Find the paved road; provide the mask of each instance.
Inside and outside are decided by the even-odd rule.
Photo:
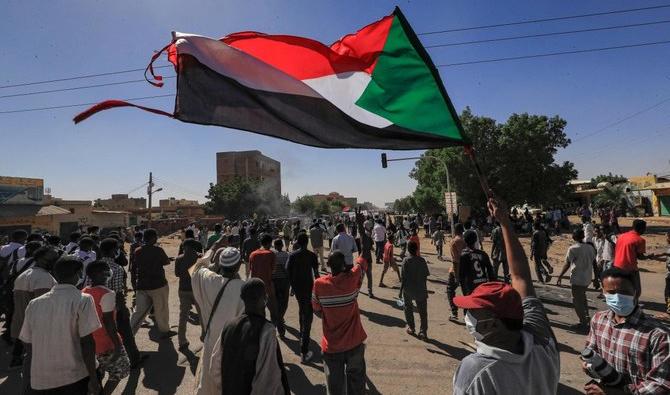
[[[447,320],[449,308],[446,300],[445,283],[450,263],[438,261],[427,239],[422,239],[422,254],[430,261],[429,298],[429,340],[424,342],[406,335],[403,312],[393,303],[398,290],[374,288],[376,299],[368,298],[365,284],[359,299],[363,325],[368,335],[366,357],[369,394],[442,394],[451,392],[453,375],[459,361],[473,350],[473,340],[467,333],[463,323],[454,323]],[[188,334],[191,344],[191,351],[185,354],[177,351],[176,338],[159,341],[153,329],[141,328],[136,337],[139,348],[150,356],[143,369],[135,371],[114,390],[115,394],[192,394],[195,370],[201,345],[198,339],[200,327],[188,326]],[[536,288],[544,303],[560,344],[561,356],[561,375],[560,394],[577,394],[587,380],[580,370],[577,355],[584,346],[585,336],[570,332],[567,327],[577,321],[572,307],[569,287],[540,286]],[[315,360],[307,365],[300,365],[298,336],[297,305],[292,299],[286,315],[288,328],[286,340],[280,342],[292,389],[295,394],[325,394],[323,369],[318,344],[321,334],[321,321],[315,317],[312,330],[312,348],[315,352]],[[642,263],[643,301],[647,310],[663,311],[664,264],[660,262]],[[177,280],[171,265],[166,268],[170,285],[170,321],[175,331],[178,320]],[[0,394],[16,394],[18,373],[0,370]],[[550,258],[556,270],[570,242],[568,236],[562,236],[553,245]],[[165,238],[160,242],[170,256],[176,255],[178,240]],[[588,291],[588,298],[593,311],[604,308],[595,291]],[[658,233],[647,237],[650,248],[661,249],[663,237]],[[0,367],[7,367],[9,350],[4,345],[0,347]],[[386,282],[388,286],[398,283],[393,272],[388,272]],[[382,265],[373,265],[373,275],[377,280]],[[528,239],[522,239],[523,245],[528,246]],[[484,249],[490,250],[489,244],[485,242]]]

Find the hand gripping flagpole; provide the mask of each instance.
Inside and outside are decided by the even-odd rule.
[[[480,167],[476,159],[475,154],[474,148],[470,145],[465,145],[464,148],[466,154],[471,160],[473,164],[481,186],[484,193],[487,198],[493,198],[493,191],[489,188],[487,180]]]

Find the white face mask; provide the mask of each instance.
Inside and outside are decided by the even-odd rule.
[[[477,332],[476,328],[478,321],[468,310],[465,315],[464,320],[466,327],[467,331],[478,341],[482,341],[484,337],[484,335],[478,332]]]

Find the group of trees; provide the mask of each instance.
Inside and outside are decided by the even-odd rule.
[[[557,116],[551,117],[525,114],[512,114],[505,123],[499,123],[491,118],[473,115],[468,107],[459,116],[466,135],[471,141],[476,153],[477,160],[492,189],[510,204],[556,204],[566,200],[570,192],[566,185],[578,175],[572,162],[556,163],[555,156],[558,149],[567,147],[571,142],[564,131],[566,121]],[[452,191],[457,192],[459,204],[471,206],[475,209],[484,207],[486,198],[475,172],[472,162],[461,146],[429,150],[416,164],[410,175],[418,183],[413,195],[395,201],[394,209],[399,212],[444,212],[444,193],[446,189],[446,176],[443,164],[425,155],[434,156],[447,163],[450,175]]]
[[[317,203],[313,197],[309,195],[305,195],[295,199],[291,206],[294,212],[307,215],[316,215],[316,216],[333,214],[341,211],[347,205],[343,202],[338,200],[323,200]]]
[[[222,215],[232,220],[252,217],[256,215],[263,217],[267,217],[281,215],[288,215],[290,208],[290,203],[288,195],[276,196],[276,193],[270,188],[257,179],[248,179],[237,177],[228,182],[220,184],[214,184],[210,183],[209,193],[206,197],[209,201],[205,203],[205,211],[209,214]]]

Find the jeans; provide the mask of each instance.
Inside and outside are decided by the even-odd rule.
[[[192,306],[196,306],[196,311],[198,311],[198,315],[200,315],[198,306],[196,302],[192,291],[182,291],[178,291],[180,308],[179,309],[179,320],[177,333],[178,341],[178,345],[181,346],[189,343],[188,342],[186,336],[186,329],[189,316]]]
[[[284,323],[284,316],[288,306],[290,284],[288,279],[272,279],[275,293],[275,297],[277,301],[277,318],[279,322]]]
[[[409,328],[413,331],[415,330],[414,311],[412,301],[416,301],[417,308],[420,318],[420,333],[426,333],[427,331],[428,320],[427,317],[427,298],[419,299],[413,298],[409,295],[403,291],[404,307],[404,311],[406,322]]]
[[[367,266],[366,273],[365,272],[367,279],[367,284],[368,290],[371,295],[372,291],[372,287],[373,283],[372,274],[372,265],[371,261],[367,261],[369,262]]]
[[[318,256],[320,265],[321,268],[325,268],[324,249],[324,247],[322,246],[320,247],[313,247],[314,253]]]
[[[301,344],[301,353],[305,355],[309,350],[311,327],[313,319],[313,310],[311,302],[311,295],[304,295],[300,296],[296,294],[296,299],[298,303],[299,311],[299,320]]]
[[[571,284],[571,288],[574,308],[579,320],[582,325],[589,325],[590,319],[588,309],[588,302],[586,296],[586,286],[572,285]]]
[[[117,312],[116,319],[117,329],[122,338],[124,347],[128,355],[131,365],[134,365],[139,362],[140,357],[140,353],[135,342],[134,335],[130,323],[130,312],[125,303],[122,305],[117,304]]]
[[[137,290],[137,302],[136,307],[131,317],[131,327],[134,334],[138,330],[141,322],[146,316],[153,306],[155,319],[159,330],[164,333],[169,332],[169,302],[168,304],[169,291],[168,284],[162,287],[154,290]]]
[[[375,252],[376,262],[378,262],[382,260],[383,256],[385,242],[383,241],[375,241]]]
[[[447,284],[447,294],[448,300],[451,310],[452,315],[456,316],[458,313],[458,307],[454,304],[453,300],[456,295],[456,290],[458,286],[455,274],[453,271],[449,273]]]
[[[495,275],[496,278],[498,278],[499,268],[502,264],[503,268],[503,271],[504,281],[508,283],[509,275],[509,266],[506,257],[502,258],[504,259],[493,259],[493,268]]]
[[[327,392],[328,395],[354,395],[365,394],[366,369],[364,356],[365,348],[365,344],[362,344],[350,350],[338,353],[323,353],[323,360],[324,372],[326,376]]]

